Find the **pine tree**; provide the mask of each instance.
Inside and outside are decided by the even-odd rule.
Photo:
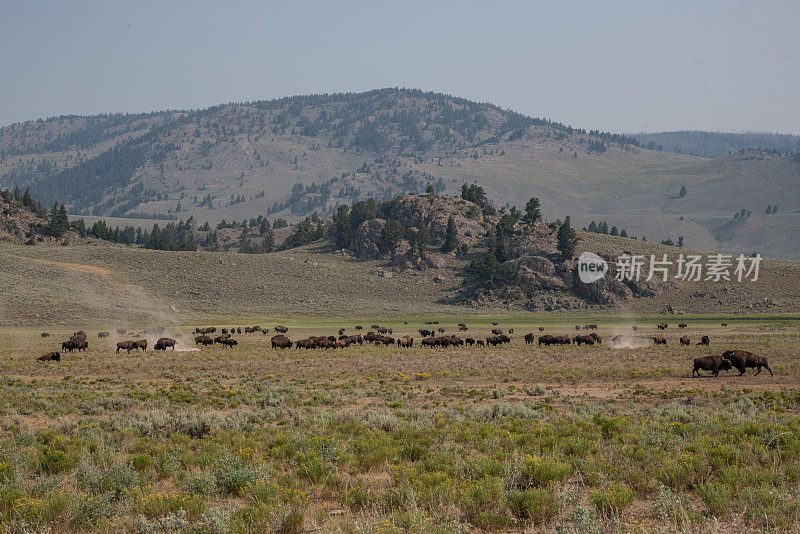
[[[456,224],[453,215],[449,215],[444,243],[442,247],[442,252],[449,252],[455,250],[458,246],[458,241]]]
[[[334,233],[334,238],[337,248],[346,248],[350,246],[352,229],[351,225],[350,208],[345,204],[339,206],[336,213],[333,217]]]
[[[262,246],[262,250],[267,253],[275,251],[276,246],[274,234],[272,229],[268,224],[266,230],[264,233],[264,238]]]
[[[558,240],[558,249],[562,254],[565,259],[571,259],[574,255],[578,239],[574,230],[571,226],[570,216],[567,216],[562,224],[560,225],[557,236]]]
[[[533,197],[525,204],[525,216],[523,217],[523,221],[530,224],[541,221],[542,218],[540,208],[540,202],[538,197]]]

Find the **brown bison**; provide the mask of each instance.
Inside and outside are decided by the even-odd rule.
[[[109,332],[105,332],[99,332],[98,334],[98,338],[103,339],[103,338],[107,338],[110,336]]]
[[[534,343],[535,337],[533,333],[528,333],[523,336],[526,345],[530,345]]]
[[[46,332],[42,332],[41,335],[42,338],[45,338],[50,336],[50,334]]]
[[[602,344],[602,337],[596,333],[594,332],[593,332],[589,334],[591,336],[595,343]]]
[[[423,338],[426,337],[433,336],[435,332],[431,330],[423,329],[419,329],[418,331]]]
[[[437,328],[437,330],[439,333],[444,333],[446,332],[446,328],[442,327]]]
[[[288,327],[282,326],[276,326],[274,329],[275,331],[279,333],[284,334],[288,332]]]
[[[638,331],[638,326],[634,325],[632,325],[632,330],[634,331]]]
[[[56,351],[52,351],[54,352],[49,352],[42,355],[37,358],[37,361],[60,361],[61,357],[60,353]]]
[[[344,333],[345,332],[345,328],[340,328],[338,332],[338,333],[341,337]]]
[[[740,371],[740,376],[745,374],[747,368],[758,368],[754,376],[760,374],[762,367],[768,370],[771,376],[774,376],[767,362],[767,358],[747,351],[739,350],[728,350],[723,353],[722,357],[729,361],[733,367]]]
[[[682,336],[679,340],[681,346],[689,346],[691,343],[691,341],[689,337],[687,336]]]
[[[722,370],[730,370],[732,367],[731,362],[725,359],[721,356],[705,356],[703,357],[695,358],[693,367],[692,378],[696,374],[698,378],[701,376],[698,370],[712,371],[714,378],[718,377],[719,371]]]
[[[410,336],[406,335],[398,339],[397,342],[398,346],[405,348],[412,348],[414,339]]]
[[[148,342],[146,339],[141,339],[139,340],[134,342],[134,347],[138,350],[142,350],[143,352],[147,352]]]
[[[540,347],[543,343],[545,346],[554,345],[569,345],[572,340],[567,336],[563,336],[543,335],[538,338],[538,343]]]
[[[195,337],[195,343],[197,344],[201,344],[205,346],[209,345],[213,345],[214,341],[214,339],[207,335],[200,335]]]
[[[117,328],[116,331],[118,335],[124,335],[127,331],[126,329],[122,328]]]
[[[582,328],[581,327],[580,325],[575,325],[575,330],[578,331]]]
[[[360,325],[356,325],[358,326],[355,326],[355,330],[362,330],[363,328],[364,327]]]
[[[127,341],[121,341],[116,344],[116,353],[120,353],[120,350],[125,350],[129,353],[136,348],[135,345],[135,341],[129,340]]]
[[[654,336],[653,338],[654,346],[657,345],[667,345],[667,339],[662,336]]]
[[[84,340],[71,339],[62,343],[62,351],[67,351],[71,353],[74,351],[85,351],[88,347],[88,343]]]
[[[293,344],[289,338],[282,334],[278,334],[271,338],[271,345],[273,349],[282,348],[280,349],[291,348]]]
[[[722,322],[721,325],[723,327],[727,327],[728,325],[728,323],[724,322]]]
[[[679,323],[678,326],[681,329],[687,328],[687,323]]]
[[[711,343],[710,342],[709,336],[705,335],[706,336],[702,336],[700,341],[696,344],[699,345],[703,345],[707,346]]]
[[[460,332],[463,332],[468,331],[468,327],[466,325],[460,324],[462,325],[458,325],[458,328]]]
[[[668,324],[666,323],[658,323],[657,326],[658,330],[665,330],[668,328]]]
[[[474,338],[468,337],[465,340],[465,342],[467,346],[471,346],[475,345],[476,341]]]
[[[580,335],[578,336],[574,336],[572,341],[579,346],[583,344],[592,345],[596,342],[591,335]]]
[[[492,329],[491,333],[496,336],[503,334],[503,330],[498,328],[493,328],[495,329]]]
[[[165,351],[170,346],[174,351],[177,343],[175,339],[164,337],[157,340],[153,348],[158,351]]]
[[[222,344],[223,348],[233,347],[234,346],[238,345],[238,341],[235,339],[230,338],[225,338],[217,343]]]
[[[499,323],[495,321],[491,323],[493,326],[498,326]]]
[[[584,329],[591,330],[596,330],[598,329],[598,325],[596,324],[586,324],[585,326],[584,324]]]
[[[538,326],[538,331],[542,332],[546,329],[542,326],[540,326],[539,328]]]
[[[485,346],[485,342],[482,340],[476,340],[476,346],[479,347],[483,347]]]

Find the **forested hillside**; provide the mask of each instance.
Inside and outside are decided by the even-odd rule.
[[[799,254],[785,237],[800,231],[800,163],[783,149],[746,151],[711,159],[643,148],[641,140],[529,117],[489,104],[419,90],[383,89],[355,94],[314,95],[218,106],[202,110],[164,112],[140,115],[69,116],[18,124],[0,129],[0,186],[26,188],[46,205],[63,201],[72,216],[110,217],[171,222],[192,218],[197,226],[258,219],[300,221],[316,212],[320,218],[331,218],[340,206],[372,198],[379,202],[433,187],[436,193],[458,194],[463,184],[479,183],[495,207],[521,206],[534,195],[542,199],[543,216],[550,221],[570,215],[578,228],[599,220],[626,230],[630,235],[658,241],[683,239],[688,247],[793,257]],[[735,231],[716,231],[742,209],[763,214],[769,205],[779,209],[769,217],[738,222]]]
[[[749,149],[756,149],[784,154],[800,151],[800,136],[792,135],[759,132],[745,133],[734,133],[699,131],[677,131],[673,132],[641,133],[632,136],[644,147],[656,150],[662,150],[692,155],[714,158]]]

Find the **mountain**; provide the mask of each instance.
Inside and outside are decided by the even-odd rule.
[[[480,183],[495,206],[522,205],[533,195],[541,198],[543,215],[551,221],[569,214],[578,229],[594,220],[625,228],[629,234],[657,241],[684,237],[685,246],[736,253],[756,253],[784,258],[800,258],[792,237],[800,230],[800,160],[795,157],[756,149],[713,159],[642,148],[640,140],[626,136],[585,130],[446,95],[405,89],[383,89],[355,94],[314,95],[218,106],[202,110],[172,111],[138,115],[68,116],[17,124],[0,129],[0,185],[29,187],[33,196],[46,204],[65,202],[73,216],[175,219],[193,218],[198,224],[266,217],[297,221],[315,211],[325,218],[334,215],[337,206],[372,197],[379,201],[408,193],[421,193],[431,185],[439,193],[458,194],[463,183]],[[737,221],[734,231],[725,226],[743,209],[754,215]]]
[[[631,135],[638,141],[641,146],[654,149],[706,157],[718,157],[741,151],[752,150],[759,150],[787,154],[800,151],[800,136],[795,135],[758,132],[734,133],[699,131],[676,131],[672,132],[642,133]]]

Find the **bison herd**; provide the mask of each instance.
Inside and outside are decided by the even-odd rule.
[[[279,325],[274,328],[276,334],[270,338],[272,349],[338,349],[367,343],[376,346],[395,345],[402,348],[412,348],[416,342],[411,335],[392,337],[393,329],[373,324],[370,331],[362,335],[363,326],[355,326],[356,334],[346,334],[346,328],[338,328],[338,336],[311,336],[294,341],[287,337],[288,327]],[[766,357],[742,350],[727,350],[720,355],[712,355],[694,358],[692,376],[701,376],[700,371],[711,372],[716,378],[720,371],[735,369],[743,376],[748,368],[755,368],[757,376],[764,368],[773,376]],[[497,322],[492,322],[491,334],[482,339],[471,337],[462,338],[454,334],[446,334],[446,327],[438,326],[434,329],[422,328],[418,330],[421,337],[417,346],[432,348],[436,347],[495,346],[511,344],[513,329],[508,329],[507,333],[500,329]],[[598,324],[575,325],[575,330],[591,330],[589,334],[563,335],[542,334],[536,337],[532,332],[522,335],[526,346],[539,342],[537,346],[584,345],[602,344],[603,338],[596,332]],[[216,327],[195,328],[195,344],[205,346],[219,344],[225,349],[239,345],[233,334],[268,334],[269,330],[258,326],[222,328],[218,336]],[[60,361],[63,352],[87,351],[88,345],[88,335],[82,330],[74,333],[61,344],[61,351],[50,351],[38,357],[38,361]],[[139,351],[146,352],[148,348],[148,339],[119,340],[116,344],[116,353]],[[660,334],[650,338],[615,335],[611,340],[612,346],[622,346],[631,341],[651,339],[654,346],[667,345],[667,338]],[[177,340],[169,337],[160,337],[152,347],[157,351],[176,350]],[[680,346],[691,346],[691,340],[688,335],[683,335],[678,339]],[[147,334],[163,334],[165,329],[161,327],[142,331]],[[697,345],[708,346],[710,342],[709,336],[703,335]],[[469,330],[466,324],[458,322],[458,332],[465,332]],[[655,326],[660,332],[668,329],[668,323],[660,323]],[[97,333],[100,339],[108,338],[110,334],[106,331]],[[439,325],[438,321],[425,321],[425,325]],[[687,323],[678,323],[680,330],[688,328]],[[126,329],[116,329],[117,334],[124,336]],[[43,338],[49,337],[49,333],[42,333]],[[538,327],[540,333],[544,331],[544,327]],[[634,324],[633,331],[639,330]]]

